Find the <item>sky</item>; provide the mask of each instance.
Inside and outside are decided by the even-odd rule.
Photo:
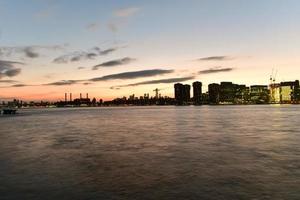
[[[75,99],[81,93],[89,93],[90,97],[107,100],[133,94],[139,96],[148,93],[154,97],[154,88],[159,88],[162,95],[173,97],[173,84],[179,82],[190,84],[195,81],[201,81],[205,92],[209,83],[218,83],[222,81],[231,81],[238,84],[269,84],[269,78],[273,74],[277,82],[300,79],[300,62],[299,58],[300,46],[300,1],[295,0],[180,0],[65,0],[0,0],[0,100],[7,100],[15,98],[26,100],[44,100],[55,101],[64,99],[64,94],[72,92]]]

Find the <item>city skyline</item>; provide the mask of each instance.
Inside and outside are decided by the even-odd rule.
[[[134,93],[127,96],[117,97],[111,100],[103,100],[102,98],[90,97],[88,92],[84,94],[80,93],[78,97],[72,93],[65,93],[64,98],[57,101],[33,101],[27,102],[22,99],[13,99],[13,101],[2,101],[2,106],[6,106],[22,108],[29,107],[92,107],[103,106],[136,105],[140,106],[161,105],[176,105],[180,106],[185,105],[242,105],[265,104],[300,104],[300,89],[299,80],[292,81],[288,81],[277,83],[273,76],[270,76],[270,85],[252,85],[238,84],[231,82],[223,81],[219,83],[210,83],[208,86],[208,91],[203,93],[202,82],[198,81],[193,82],[192,85],[179,83],[174,83],[174,93],[173,97],[160,94],[161,89],[156,88],[153,92],[155,92],[155,96],[148,93],[139,96]]]
[[[203,90],[207,91],[208,84],[216,82],[229,81],[240,84],[252,85],[256,84],[267,85],[271,74],[277,74],[277,82],[299,79],[300,70],[297,66],[300,62],[297,58],[300,47],[300,40],[298,36],[300,29],[297,20],[300,16],[298,10],[300,2],[292,0],[283,2],[278,0],[248,1],[178,1],[120,1],[116,2],[98,1],[90,1],[88,5],[78,1],[50,0],[37,1],[33,0],[24,2],[0,0],[0,16],[1,20],[0,27],[0,100],[16,98],[27,100],[56,100],[63,99],[63,93],[88,93],[93,97],[109,100],[134,93],[138,96],[151,92],[156,88],[162,89],[161,93],[165,96],[173,96],[173,84],[180,82],[190,85],[197,80],[203,82]]]

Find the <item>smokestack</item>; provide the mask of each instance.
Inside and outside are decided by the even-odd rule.
[[[65,102],[67,102],[67,93],[65,93]]]
[[[72,93],[70,93],[70,101],[72,101]]]
[[[82,94],[80,92],[80,99],[82,99]]]
[[[86,97],[88,100],[88,93],[86,93]]]

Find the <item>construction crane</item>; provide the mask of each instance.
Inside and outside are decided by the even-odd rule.
[[[276,70],[275,76],[273,78],[273,84],[275,84],[277,76],[278,70]]]
[[[161,89],[155,88],[157,89],[152,90],[155,92],[155,98],[158,99],[159,97],[159,91],[163,90]]]
[[[278,71],[277,69],[274,76],[274,67],[272,70],[272,73],[270,77],[270,83],[271,85],[275,84],[277,76]]]
[[[272,85],[273,81],[274,68],[273,67],[272,72],[270,76],[270,80],[269,78],[270,82],[270,87]]]
[[[155,97],[157,100],[160,96],[159,92],[166,89],[170,89],[170,87],[167,87],[163,88],[159,88],[161,89],[157,88],[153,90],[155,93]]]
[[[276,93],[275,95],[276,91],[275,90],[278,84],[276,84],[276,80],[278,71],[277,69],[274,76],[274,67],[272,70],[272,73],[270,77],[270,90],[271,102],[275,102],[275,97]]]

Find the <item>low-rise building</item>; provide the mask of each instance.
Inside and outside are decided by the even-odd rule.
[[[299,81],[297,80],[295,81],[285,82],[281,82],[280,85],[280,103],[297,103],[299,100]]]
[[[262,104],[269,103],[269,98],[270,98],[268,86],[266,85],[254,85],[250,86],[250,101],[255,104]]]

